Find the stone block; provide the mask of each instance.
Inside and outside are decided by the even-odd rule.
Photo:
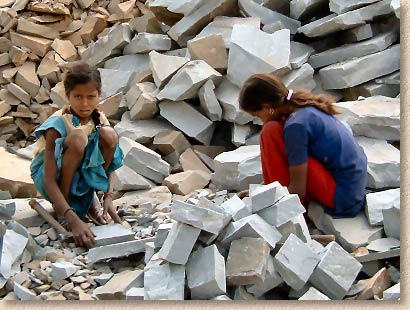
[[[97,15],[88,15],[85,19],[84,23],[78,31],[78,33],[80,36],[84,44],[89,44],[97,40],[97,35],[103,31],[107,26],[107,19],[105,16]]]
[[[279,182],[276,181],[266,185],[259,186],[251,190],[249,196],[251,200],[252,204],[252,212],[255,213],[273,205],[283,198],[287,195],[289,195],[287,188],[282,186]]]
[[[6,89],[12,94],[24,103],[29,106],[31,97],[23,88],[18,85],[14,83],[10,83],[6,85]]]
[[[400,298],[400,283],[398,283],[393,286],[389,288],[383,292],[383,300],[399,300]]]
[[[312,300],[331,300],[331,299],[321,292],[315,288],[313,287],[311,287],[304,295],[297,299],[300,300],[307,300],[305,301]]]
[[[56,262],[51,264],[51,276],[53,280],[60,280],[65,279],[76,273],[81,268],[69,262],[63,260],[59,260]]]
[[[50,98],[53,102],[57,103],[58,107],[61,108],[65,105],[69,104],[69,102],[65,94],[64,84],[62,80],[61,82],[58,83],[51,89],[50,94]]]
[[[382,210],[383,218],[384,230],[387,237],[395,238],[400,240],[400,208],[396,206],[395,206],[391,208],[387,208]]]
[[[372,241],[368,244],[366,248],[370,251],[375,252],[385,252],[395,248],[400,248],[400,240],[393,238],[383,238]]]
[[[100,76],[101,74],[102,88],[100,99],[102,100],[114,95],[121,91],[125,93],[127,91],[133,77],[133,72],[129,71],[114,70],[112,69],[99,68]]]
[[[165,100],[159,104],[160,114],[172,124],[186,134],[186,135],[191,137],[206,145],[210,143],[215,128],[215,124],[208,119],[199,112],[193,107],[187,103],[183,101],[179,101],[175,102]]]
[[[324,10],[328,10],[329,2],[326,0],[290,0],[290,17],[297,20],[305,20],[310,18],[319,13],[323,12]]]
[[[131,29],[137,33],[144,33],[142,32],[153,33],[162,34],[163,32],[159,21],[154,14],[150,11],[148,11],[148,12],[142,15],[143,16],[136,17],[130,20],[129,23]]]
[[[199,158],[191,148],[187,148],[181,155],[179,159],[179,160],[184,171],[193,170],[199,170],[209,175],[209,180],[211,172]]]
[[[223,246],[227,246],[233,241],[245,237],[258,238],[262,238],[267,241],[271,249],[275,248],[277,243],[281,240],[282,236],[276,228],[270,225],[257,214],[253,214],[243,218],[235,222],[231,222],[226,228],[220,238]]]
[[[127,270],[114,275],[105,285],[104,285],[95,289],[94,292],[95,296],[100,300],[110,300],[114,299],[118,300],[122,300],[126,299],[126,295],[128,291],[132,288],[141,287],[143,286],[144,274],[144,270]]]
[[[193,205],[174,200],[171,206],[171,211],[170,218],[183,223],[188,224],[203,230],[214,234],[218,234],[222,230],[224,226],[224,214],[213,209],[208,206],[201,206]]]
[[[188,286],[190,289],[192,299],[211,299],[226,293],[225,264],[224,257],[219,252],[215,244],[198,250],[191,254],[187,263],[186,268]]]
[[[24,301],[28,301],[37,300],[37,296],[36,293],[29,289],[21,285],[16,282],[13,282],[13,290],[19,300]]]
[[[256,284],[265,281],[267,260],[269,255],[269,244],[262,238],[253,238],[245,237],[234,241],[233,241],[230,247],[226,265],[226,273],[227,283],[230,285],[245,285]]]
[[[64,60],[69,62],[72,61],[76,60],[78,57],[77,51],[75,47],[71,41],[67,40],[65,40],[55,39],[52,44],[51,46]]]
[[[7,229],[2,237],[0,241],[0,250],[1,248],[0,257],[0,272],[4,279],[7,279],[14,275],[17,271],[13,268],[12,268],[14,264],[19,262],[19,259],[23,253],[29,239],[11,229]]]
[[[104,225],[91,227],[91,231],[95,234],[95,238],[96,242],[95,246],[103,246],[112,244],[117,243],[125,242],[134,240],[134,233],[130,230],[120,224],[107,224],[109,225]]]
[[[215,69],[226,69],[228,65],[228,55],[223,39],[222,35],[211,35],[209,36],[195,39],[188,41],[188,50],[191,56],[191,60],[203,60]]]
[[[166,35],[160,34],[142,33],[138,33],[130,42],[124,49],[124,54],[126,55],[131,54],[148,53],[152,51],[167,51],[171,49],[171,39]]]
[[[330,0],[329,5],[330,11],[335,13],[339,15],[356,9],[364,6],[380,1],[378,0],[364,0],[354,1],[350,0],[346,1],[338,0]]]
[[[115,177],[114,178],[114,189],[120,191],[128,191],[135,190],[150,189],[156,186],[152,182],[140,175],[130,168],[124,165],[118,169],[114,173]]]
[[[137,87],[142,85],[145,86],[140,89],[140,95],[133,99],[136,99],[135,102],[130,110],[130,116],[132,120],[149,119],[155,117],[159,110],[158,107],[158,101],[155,96],[158,92],[154,83],[147,82],[143,83],[138,83],[133,86]],[[127,95],[127,104],[131,104],[129,99],[128,92]]]
[[[360,263],[347,252],[336,242],[332,242],[327,245],[319,263],[316,268],[309,281],[319,290],[329,297],[329,298],[338,300],[343,298],[347,293],[351,287],[362,267]],[[343,269],[343,273],[339,272]]]
[[[15,79],[15,83],[22,88],[33,98],[36,96],[40,88],[40,82],[37,76],[36,71],[36,64],[33,62],[27,61],[19,68],[16,74]]]
[[[154,243],[155,247],[158,248],[162,247],[162,246],[168,235],[174,223],[164,223],[159,225]]]
[[[281,276],[284,281],[295,290],[301,289],[309,279],[320,260],[320,257],[307,245],[294,235],[291,234],[274,258],[274,265],[276,270]]]
[[[34,23],[28,20],[23,18],[19,18],[18,20],[17,27],[17,32],[23,34],[35,36],[53,40],[59,37],[59,32],[51,27],[44,25]]]
[[[370,225],[383,225],[383,209],[400,208],[400,188],[378,192],[370,193],[366,195],[366,204],[365,211],[369,221]]]
[[[268,73],[283,74],[290,70],[290,33],[288,29],[280,30],[272,34],[265,33],[257,28],[251,26],[241,25],[235,25],[232,32],[231,43],[228,60],[228,67],[227,76],[233,83],[240,87],[252,75],[256,73]],[[244,62],[249,65],[243,66]]]
[[[51,47],[51,45],[53,41],[48,39],[36,37],[35,36],[25,35],[14,32],[10,32],[10,39],[13,44],[14,45],[22,48],[26,48],[28,49],[35,54],[41,57],[44,57]]]
[[[241,125],[233,123],[231,129],[231,140],[234,145],[237,146],[245,145],[246,141],[250,134],[252,129],[250,125]]]
[[[251,213],[249,209],[248,211],[248,206],[236,195],[234,195],[234,196],[223,203],[222,202],[221,206],[224,210],[225,214],[227,214],[231,217],[236,221],[240,219],[241,214],[245,213],[245,216],[251,215]]]
[[[186,151],[191,146],[189,142],[181,132],[173,130],[174,131],[166,131],[162,132],[155,136],[153,143],[154,146],[159,150],[162,155],[168,155],[175,152],[179,155]]]
[[[139,288],[133,287],[126,292],[125,300],[144,300],[144,288]]]
[[[210,179],[210,175],[200,170],[190,170],[170,175],[164,179],[162,184],[168,187],[172,193],[183,195],[187,195],[195,190],[201,189],[205,187],[209,183]]]
[[[284,76],[283,75],[283,80],[287,88],[295,90],[295,91],[305,89],[303,90],[311,91],[317,86],[313,77],[314,73],[314,69],[307,62],[298,69],[292,71]]]
[[[290,44],[290,63],[293,70],[301,68],[308,60],[314,52],[314,49],[308,45],[297,42],[291,41]]]
[[[46,78],[50,81],[55,83],[59,82],[59,78],[58,77],[60,73],[59,72],[58,64],[55,60],[53,52],[50,52],[45,55],[41,61],[41,62],[37,69],[37,74],[41,79]]]
[[[152,71],[154,80],[157,87],[162,88],[180,68],[186,64],[189,60],[189,58],[183,57],[173,56],[161,54],[155,51],[151,51],[149,54],[150,67]]]
[[[215,85],[212,80],[208,80],[199,90],[198,94],[200,101],[200,105],[202,110],[207,117],[212,121],[220,121],[222,118],[222,109],[215,94]]]

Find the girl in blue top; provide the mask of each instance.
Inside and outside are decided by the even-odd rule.
[[[274,181],[279,181],[283,186],[287,186],[290,193],[298,194],[304,204],[311,200],[316,200],[326,207],[325,211],[335,217],[352,217],[362,210],[364,205],[367,170],[367,159],[362,148],[358,144],[349,130],[334,115],[339,113],[334,106],[330,98],[322,95],[316,95],[303,90],[294,92],[286,87],[280,78],[270,74],[257,74],[250,77],[244,84],[241,90],[239,101],[242,109],[252,115],[261,118],[263,126],[260,136],[261,157],[263,174],[265,185]]]
[[[57,213],[65,222],[72,233],[77,245],[88,247],[95,243],[95,237],[85,222],[81,219],[86,215],[95,222],[102,224],[106,223],[108,213],[115,222],[121,222],[113,207],[113,171],[122,166],[123,162],[123,154],[118,144],[118,136],[103,113],[99,111],[99,96],[101,92],[101,79],[99,71],[83,62],[77,62],[70,66],[64,80],[64,86],[69,105],[56,112],[35,130],[35,134],[38,140],[38,148],[31,164],[31,175],[38,190],[47,200],[51,201]],[[96,189],[104,192],[104,210],[103,215],[93,202]]]

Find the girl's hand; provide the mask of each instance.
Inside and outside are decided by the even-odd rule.
[[[109,197],[108,195],[104,197],[103,204],[103,216],[108,222],[108,214],[115,223],[119,223],[120,224],[122,223],[121,220],[113,206],[111,194]]]
[[[92,247],[96,242],[95,237],[96,237],[94,233],[90,230],[89,226],[84,222],[75,214],[70,212],[70,218],[67,218],[76,245],[81,247],[88,248]]]
[[[237,195],[240,199],[242,199],[246,197],[249,197],[249,190],[245,190],[238,192]]]

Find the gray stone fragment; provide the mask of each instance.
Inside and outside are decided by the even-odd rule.
[[[288,17],[275,11],[265,7],[252,0],[239,0],[239,7],[247,16],[260,18],[262,24],[266,25],[277,21],[281,21],[285,26],[292,34],[296,33],[298,28],[301,25],[299,21]]]
[[[311,37],[324,36],[338,31],[347,29],[364,24],[378,17],[388,15],[393,11],[390,7],[391,0],[384,0],[365,7],[361,8],[339,15],[333,14],[314,21],[299,28],[298,27],[298,32],[304,33],[307,36]]]
[[[400,208],[400,188],[378,192],[370,193],[366,195],[366,204],[365,211],[369,221],[370,225],[383,225],[383,209]]]
[[[51,265],[52,270],[51,273],[51,277],[55,280],[60,280],[65,279],[76,273],[81,268],[69,262],[63,260],[59,260]]]
[[[262,182],[262,170],[260,160],[260,149],[258,145],[253,145],[251,146],[242,146],[233,151],[223,153],[216,156],[214,160],[215,164],[215,172],[212,176],[212,181],[216,186],[218,188],[238,191],[248,189],[249,184],[257,184]]]
[[[194,60],[187,63],[179,69],[177,73],[176,73],[162,90],[158,93],[157,98],[160,100],[167,99],[176,101],[179,100],[183,100],[197,97],[197,93],[199,89],[206,81],[210,79],[218,85],[222,75],[202,60]]]
[[[211,300],[222,301],[232,300],[232,299],[225,295],[220,295],[216,297],[211,299]]]
[[[155,260],[144,268],[144,300],[184,300],[185,269],[185,266],[165,262],[161,260]]]
[[[248,125],[242,125],[236,124],[234,123],[231,128],[231,140],[234,145],[238,147],[245,144],[247,139],[251,132],[252,128]]]
[[[201,230],[200,229],[183,223],[177,222],[172,227],[161,249],[158,254],[158,257],[172,263],[176,264],[185,265]]]
[[[13,202],[5,204],[4,204],[0,202],[0,219],[3,220],[10,220],[14,215],[16,211],[16,204]]]
[[[212,121],[220,121],[222,118],[222,109],[217,99],[214,91],[215,89],[215,85],[212,80],[208,80],[199,90],[198,94],[200,101],[200,105],[202,110],[207,117]]]
[[[339,15],[359,8],[379,1],[381,0],[330,0],[329,3],[329,7],[332,12],[334,12]]]
[[[366,24],[350,29],[349,29],[340,33],[341,35],[340,37],[342,41],[346,43],[350,43],[359,42],[364,40],[369,39],[376,35],[378,32],[375,25],[373,24]]]
[[[231,285],[245,285],[256,284],[265,281],[267,259],[269,255],[269,244],[262,238],[254,238],[245,237],[233,241],[230,247],[226,265],[226,273],[227,283]]]
[[[172,76],[174,74],[184,65],[189,61],[189,58],[185,57],[172,56],[168,55],[161,54],[155,51],[151,51],[149,54],[149,65],[152,71],[155,84],[161,89],[169,80]]]
[[[338,300],[344,297],[351,287],[362,267],[362,265],[339,245],[335,242],[331,242],[326,246],[326,250],[311,277],[309,281],[319,290],[328,296],[329,298]]]
[[[299,300],[331,300],[326,295],[320,292],[320,291],[313,287],[311,287],[305,294],[298,299]]]
[[[13,283],[13,288],[14,292],[18,298],[19,300],[26,301],[37,300],[37,296],[33,291],[28,289],[29,288],[24,287],[16,282]]]
[[[199,112],[189,104],[183,101],[171,102],[173,101],[164,101],[159,104],[160,110],[160,114],[171,123],[187,135],[193,138],[206,145],[210,143],[215,128],[215,124],[208,119]]]
[[[308,91],[312,91],[316,85],[314,78],[313,80],[314,69],[307,62],[298,69],[292,71],[283,77],[283,81],[287,87],[287,88],[295,90],[299,90],[303,89]]]
[[[400,240],[400,209],[397,205],[390,208],[387,208],[382,210],[383,218],[384,230],[387,237],[395,238],[399,240]]]
[[[257,300],[257,299],[254,295],[247,292],[245,286],[236,286],[234,293],[234,294],[233,300]]]
[[[400,298],[400,283],[398,283],[383,292],[383,300],[399,300]]]
[[[367,249],[370,251],[377,252],[383,252],[388,251],[392,249],[400,247],[400,240],[393,238],[382,238],[373,241],[367,245]]]
[[[174,224],[172,223],[162,223],[164,224],[160,224],[158,228],[156,237],[154,243],[156,248],[162,247],[163,244],[167,237],[169,233],[169,232]]]
[[[309,57],[314,53],[314,49],[308,45],[302,43],[291,41],[290,44],[290,63],[292,67],[294,70],[299,68],[308,61]]]
[[[393,187],[400,187],[400,151],[386,141],[367,138],[365,137],[357,137],[357,141],[361,147],[363,147],[365,153],[368,160],[367,177],[367,187],[374,189]]]
[[[14,83],[10,83],[6,85],[6,89],[13,95],[28,106],[30,105],[30,101],[31,97],[25,90],[18,85]]]
[[[220,85],[216,89],[215,93],[217,98],[222,106],[223,114],[223,119],[229,122],[233,122],[239,124],[245,124],[252,121],[253,117],[249,114],[241,110],[239,106],[239,98],[240,88],[232,83],[228,78],[224,77]]]
[[[364,56],[351,60],[331,65],[324,68],[319,71],[321,77],[323,82],[323,87],[327,89],[341,89],[355,86],[370,80],[393,72],[400,69],[400,45],[397,44],[385,50],[370,55]],[[358,67],[363,68],[370,68],[365,73],[357,70]]]
[[[232,32],[231,41],[231,46],[228,59],[228,69],[227,76],[233,83],[240,87],[252,75],[256,73],[273,73],[280,74],[289,71],[290,67],[289,61],[290,53],[290,33],[288,29],[280,30],[272,34],[266,33],[254,27],[245,25],[235,25]],[[242,65],[247,62],[246,66]]]
[[[133,71],[124,71],[108,69],[103,69],[99,68],[100,73],[102,82],[102,89],[100,99],[103,100],[107,98],[116,94],[121,91],[125,93],[127,91],[133,75]]]
[[[117,70],[124,71],[143,72],[149,68],[149,56],[145,54],[137,54],[133,55],[128,55],[120,56],[113,58],[107,60],[104,64],[104,68],[107,69]]]
[[[225,214],[229,214],[234,220],[238,220],[241,213],[243,213],[245,208],[246,216],[251,214],[250,212],[246,212],[247,210],[248,211],[247,205],[236,195],[233,196],[233,197],[221,204],[221,206],[224,210]]]
[[[102,286],[106,284],[114,275],[114,274],[110,272],[111,273],[103,273],[99,275],[92,278],[95,282]]]
[[[315,15],[328,9],[328,5],[329,1],[325,0],[291,0],[290,3],[290,17],[294,19],[300,20],[304,20],[314,16]]]
[[[150,181],[137,173],[129,167],[125,165],[114,171],[115,178],[114,176],[114,189],[120,191],[140,190],[143,189],[150,189],[156,185]]]
[[[394,12],[397,18],[400,19],[400,1],[398,0],[392,0],[390,5]]]
[[[282,237],[275,227],[273,227],[269,224],[257,214],[254,214],[243,218],[235,222],[231,222],[226,228],[221,238],[222,245],[227,246],[233,241],[244,237],[259,238],[265,239],[268,243],[271,249],[274,249],[277,243]]]
[[[102,246],[106,245],[134,240],[134,233],[129,229],[120,224],[110,224],[106,225],[96,226],[91,227],[91,231],[95,234],[95,238],[96,242],[95,246]]]
[[[365,246],[372,241],[382,237],[382,227],[371,227],[364,213],[359,213],[355,218],[344,218],[334,219],[329,215],[324,213],[323,207],[315,202],[310,202],[308,210],[308,216],[313,221],[317,228],[324,232],[326,234],[335,234],[337,240],[343,247],[346,251],[351,252],[360,247]]]
[[[144,288],[138,288],[134,287],[130,289],[126,292],[125,300],[144,300]]]
[[[116,274],[104,285],[97,288],[93,292],[96,297],[100,300],[122,300],[126,299],[126,292],[134,287],[143,287],[144,273],[142,270],[135,269],[137,270],[126,270]]]
[[[399,257],[401,251],[400,247],[395,248],[380,252],[373,252],[360,256],[355,257],[357,261],[366,265],[370,268],[371,266],[372,272],[370,275],[371,277],[381,269],[381,262],[384,260],[396,257]],[[366,273],[368,273],[367,270]]]
[[[7,229],[4,234],[0,241],[0,250],[1,248],[0,257],[0,273],[6,280],[12,276],[16,273],[12,268],[13,264],[17,263],[23,252],[29,239],[11,229]]]
[[[250,189],[250,193],[249,196],[251,200],[252,204],[252,212],[255,213],[273,205],[283,198],[287,195],[289,195],[287,188],[283,186],[277,181],[265,185],[259,186],[255,188]]]
[[[262,30],[266,32],[271,34],[279,30],[286,29],[285,25],[280,21],[277,21],[270,24],[263,26]]]
[[[320,260],[320,258],[316,253],[311,250],[311,248],[300,240],[295,235],[291,234],[274,258],[274,264],[276,271],[280,274],[282,278],[288,285],[297,290],[303,287],[309,279]]]
[[[368,40],[362,41],[358,43],[348,44],[338,47],[310,56],[309,60],[309,64],[314,68],[318,68],[323,67],[328,65],[345,61],[379,52],[385,49],[389,46],[396,42],[399,36],[395,31],[391,31],[376,36]]]
[[[89,47],[83,52],[81,56],[84,61],[93,66],[97,66],[112,56],[118,53],[118,51],[127,45],[131,41],[131,37],[132,31],[127,23],[122,23],[112,27],[106,36],[100,37],[95,43],[91,43]]]
[[[159,51],[167,51],[171,49],[171,39],[167,35],[146,33],[138,33],[130,42],[124,49],[124,54],[126,55],[131,54],[148,53],[154,50]]]
[[[191,291],[191,299],[212,299],[222,294],[226,294],[225,265],[225,261],[223,257],[219,252],[215,244],[198,250],[191,254],[186,266],[188,285]]]
[[[352,130],[355,136],[363,136],[371,138],[397,141],[400,140],[400,99],[381,96],[376,96],[362,100],[346,102],[339,102],[336,105],[342,114],[338,118],[347,123]]]

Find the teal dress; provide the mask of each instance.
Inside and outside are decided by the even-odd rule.
[[[109,174],[119,168],[123,165],[123,152],[117,143],[113,159],[106,172],[103,167],[104,162],[105,162],[99,147],[99,135],[101,127],[97,127],[92,133],[88,135],[88,143],[85,149],[84,157],[82,163],[79,168],[75,173],[70,189],[69,196],[70,205],[76,212],[78,216],[83,217],[87,214],[93,200],[95,190],[107,192],[109,187]],[[59,185],[61,174],[61,169],[63,153],[63,143],[67,133],[66,127],[62,116],[52,116],[35,130],[36,139],[40,139],[47,129],[53,128],[60,134],[60,138],[56,139],[55,144],[55,153],[54,153],[58,171],[57,176],[57,182]],[[44,188],[44,150],[33,159],[30,168],[32,178],[36,187],[45,199],[51,201]],[[73,125],[76,127],[80,125],[79,117],[73,116]]]

